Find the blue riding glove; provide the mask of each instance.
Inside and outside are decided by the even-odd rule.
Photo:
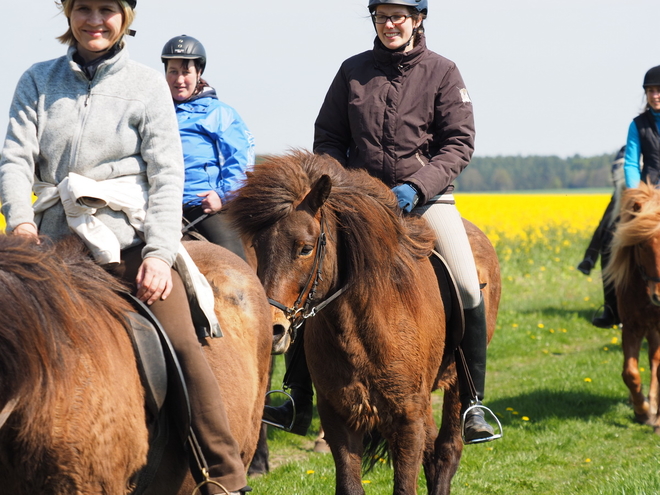
[[[410,213],[417,204],[419,200],[419,193],[415,187],[408,183],[403,184],[399,185],[392,188],[392,192],[396,195],[398,202],[400,208],[406,213]]]

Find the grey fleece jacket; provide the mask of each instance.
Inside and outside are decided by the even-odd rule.
[[[149,198],[145,222],[143,258],[155,257],[173,265],[180,239],[184,167],[178,127],[169,90],[163,77],[159,72],[130,60],[126,47],[99,66],[93,79],[89,81],[72,57],[76,49],[70,48],[66,56],[33,65],[20,79],[10,108],[10,120],[0,162],[0,200],[9,233],[20,223],[34,222],[31,195],[35,176],[42,181],[58,185],[71,171],[97,181],[129,175],[144,174],[148,178]],[[117,237],[123,249],[141,241],[123,213],[104,208],[97,211],[96,217],[109,227]],[[59,202],[44,213],[38,228],[40,233],[56,238],[70,233],[62,206]]]

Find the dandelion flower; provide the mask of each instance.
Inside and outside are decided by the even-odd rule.
[[[308,470],[307,469],[306,474],[311,475],[309,474],[313,474],[316,472],[313,470]]]
[[[507,406],[506,411],[514,411],[514,409],[510,407],[508,407]]]
[[[524,415],[521,419],[524,421],[528,421],[530,420],[529,417],[525,416]]]
[[[591,461],[590,457],[589,459],[588,457],[586,460],[585,458],[585,463],[590,463]]]
[[[539,323],[538,326],[538,328],[544,328],[544,324],[543,323]]]
[[[592,382],[592,379],[588,377],[587,377],[583,380],[588,383]]]
[[[617,337],[613,337],[611,340],[611,344],[616,344],[618,343],[618,339]]]

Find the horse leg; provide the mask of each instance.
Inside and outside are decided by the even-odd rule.
[[[641,423],[647,423],[649,419],[649,405],[642,392],[641,378],[639,373],[638,364],[638,359],[642,341],[640,337],[630,332],[626,332],[624,324],[624,329],[622,337],[622,343],[624,355],[624,363],[622,377],[630,392],[630,396],[636,420]]]
[[[394,471],[394,495],[402,495],[413,494],[417,492],[417,482],[420,465],[422,461],[427,436],[424,432],[427,420],[421,418],[412,420],[406,416],[393,423],[393,430],[388,432],[387,437],[389,441]]]
[[[444,389],[442,422],[439,432],[435,441],[434,456],[429,462],[429,466],[425,465],[425,471],[429,495],[449,495],[451,486],[451,482],[458,468],[462,453],[463,447],[460,428],[460,414],[461,406],[457,382]]]
[[[268,425],[262,422],[260,429],[257,447],[248,469],[248,476],[260,476],[269,472],[269,449],[267,439]],[[270,369],[269,374],[267,389],[271,391],[274,359],[271,357]],[[269,405],[271,401],[270,395],[267,395],[265,401],[266,405]]]
[[[325,399],[317,388],[317,409],[322,422],[325,439],[329,446],[335,463],[336,479],[335,495],[365,495],[361,480],[361,463],[363,451],[363,434],[350,429]]]
[[[651,330],[647,336],[650,369],[649,404],[649,409],[650,421],[653,423],[655,432],[660,434],[660,424],[659,426],[660,418],[659,414],[660,398],[659,396],[660,392],[659,376],[660,370],[660,333]]]
[[[428,492],[431,493],[433,487],[437,476],[438,476],[437,466],[435,462],[435,443],[438,432],[437,426],[433,417],[433,409],[430,408],[426,422],[426,431],[424,451],[422,461]]]

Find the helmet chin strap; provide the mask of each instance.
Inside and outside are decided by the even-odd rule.
[[[413,28],[411,37],[409,39],[404,46],[404,47],[408,47],[410,45],[418,30],[418,28],[416,27],[414,28]]]

